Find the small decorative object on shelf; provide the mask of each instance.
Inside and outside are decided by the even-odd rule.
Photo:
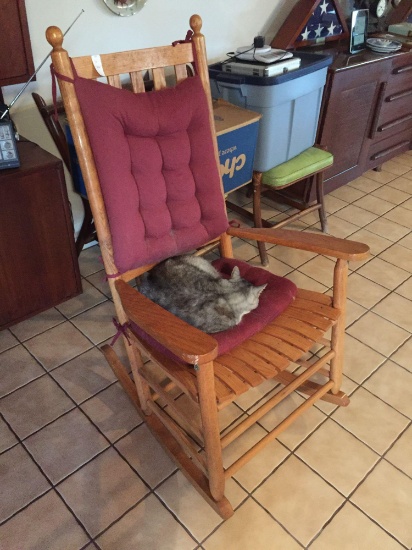
[[[299,0],[294,7],[271,44],[272,47],[286,49],[303,47],[309,45],[322,44],[328,41],[344,39],[349,37],[349,33],[344,14],[337,0]]]
[[[355,10],[352,12],[351,27],[350,49],[350,53],[356,53],[366,48],[368,21],[369,12],[366,8],[361,10]]]

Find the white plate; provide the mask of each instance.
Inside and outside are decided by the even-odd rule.
[[[133,15],[142,9],[146,2],[146,0],[103,0],[106,5],[111,11],[117,15],[125,17]]]
[[[368,47],[382,49],[385,51],[392,51],[395,49],[399,49],[402,47],[402,43],[398,41],[391,40],[382,38],[370,38],[366,40]]]
[[[375,52],[382,53],[393,53],[400,50],[402,46],[394,48],[390,49],[384,48],[375,47],[368,44],[367,43],[367,47],[373,51]]]

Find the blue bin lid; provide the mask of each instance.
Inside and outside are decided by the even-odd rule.
[[[218,77],[220,81],[224,81],[231,82],[236,81],[237,84],[249,84],[261,86],[269,86],[281,84],[309,74],[327,67],[333,63],[333,55],[299,51],[300,50],[292,50],[293,56],[301,58],[301,64],[299,68],[273,77],[247,75],[223,72],[222,69],[223,62],[216,63],[209,66],[209,77],[215,79]]]

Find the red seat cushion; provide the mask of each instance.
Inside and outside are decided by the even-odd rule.
[[[121,272],[192,250],[225,232],[228,225],[217,164],[215,160],[207,101],[200,78],[196,77],[186,79],[173,88],[137,94],[92,80],[76,77],[75,86],[93,153],[103,194],[113,242],[115,264]]]
[[[296,284],[283,277],[277,276],[261,268],[254,267],[241,260],[220,258],[212,263],[224,277],[229,278],[234,266],[238,266],[241,276],[257,286],[268,284],[260,296],[258,307],[243,317],[239,325],[225,331],[219,332],[212,335],[218,341],[218,354],[222,355],[228,352],[261,330],[285,310],[294,298],[297,291]],[[157,349],[176,359],[177,358],[140,329],[136,324],[132,323],[132,327],[135,333]]]
[[[254,267],[244,262],[234,259],[229,259],[221,258],[211,263],[224,275],[229,278],[234,266],[238,266],[241,277],[247,280],[256,286],[267,284],[259,299],[259,304],[257,308],[244,316],[239,324],[231,329],[213,334],[219,345],[219,355],[226,353],[253,335],[259,332],[285,310],[294,298],[297,291],[296,285],[291,281],[283,277],[280,277],[258,267]]]

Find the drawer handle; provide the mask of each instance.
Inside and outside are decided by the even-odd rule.
[[[412,63],[411,65],[407,65],[397,68],[393,70],[393,74],[397,75],[400,74],[407,72],[412,70]]]
[[[412,113],[409,114],[404,116],[387,123],[382,125],[378,129],[379,132],[382,132],[394,127],[395,126],[402,123],[412,119]]]
[[[373,155],[371,158],[373,161],[383,157],[405,146],[410,144],[409,140],[400,143],[389,148],[379,152]]]
[[[384,82],[380,84],[379,91],[373,118],[371,126],[369,135],[370,139],[374,139],[377,129],[379,119],[382,106],[384,99],[385,90],[388,82]]]
[[[388,102],[391,102],[401,99],[410,95],[412,95],[412,89],[408,89],[408,90],[391,95],[386,98],[387,103]]]

